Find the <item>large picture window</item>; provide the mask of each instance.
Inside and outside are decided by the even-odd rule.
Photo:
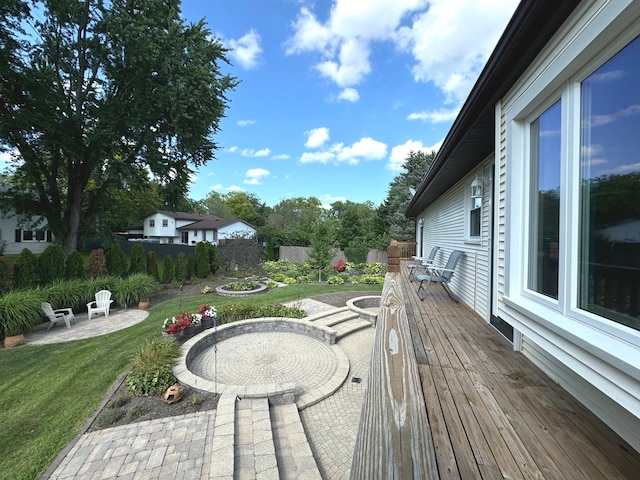
[[[529,289],[556,299],[558,298],[558,266],[559,236],[561,141],[560,131],[561,121],[561,105],[558,101],[530,124],[531,140],[531,177],[530,219]]]
[[[581,83],[581,211],[579,307],[636,329],[640,329],[640,86],[640,37],[638,37]]]

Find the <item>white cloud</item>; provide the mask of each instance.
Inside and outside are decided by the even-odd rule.
[[[265,149],[256,150],[258,151],[251,149],[244,149],[240,152],[242,156],[249,157],[265,157],[269,156],[271,152],[269,148],[263,148]]]
[[[236,192],[239,191],[244,191],[244,189],[243,188],[236,185],[228,186],[230,187],[225,187],[221,184],[216,184],[210,187],[210,191],[225,191],[223,190]]]
[[[250,169],[245,173],[245,177],[244,184],[254,185],[258,185],[262,184],[263,179],[269,176],[271,174],[268,170],[261,168],[253,168],[255,169]]]
[[[313,66],[320,74],[342,88],[354,86],[362,82],[375,66],[371,66],[371,53],[376,43],[391,42],[401,51],[413,56],[414,62],[412,73],[415,81],[432,83],[443,92],[448,103],[460,104],[470,90],[517,5],[519,0],[494,0],[482,2],[474,0],[369,0],[363,3],[350,0],[333,0],[329,16],[324,22],[308,7],[302,7],[292,27],[294,32],[285,44],[286,54],[317,53],[319,57]]]
[[[442,108],[432,111],[424,111],[411,113],[407,118],[409,120],[421,120],[425,122],[437,123],[452,122],[457,116],[460,110],[459,108],[449,109]]]
[[[274,155],[270,158],[272,159],[277,160],[286,160],[290,158],[290,155],[286,154],[279,154],[278,155]]]
[[[326,164],[335,159],[335,155],[333,152],[325,151],[315,151],[313,152],[305,152],[301,155],[300,160],[301,163],[319,163]]]
[[[370,73],[371,69],[369,59],[369,50],[368,43],[359,39],[352,38],[344,41],[340,47],[338,59],[325,60],[315,66],[322,76],[334,81],[338,86],[343,87],[359,84],[366,75]]]
[[[596,127],[612,123],[618,120],[618,119],[640,114],[640,104],[632,104],[627,107],[616,112],[611,114],[593,115],[591,118],[591,127]]]
[[[398,145],[392,148],[390,157],[388,162],[386,168],[393,171],[401,171],[404,164],[411,151],[418,152],[423,152],[428,154],[433,151],[437,152],[442,145],[442,141],[439,142],[432,146],[424,146],[421,141],[409,140],[402,145]]]
[[[239,120],[237,123],[238,126],[247,126],[255,124],[255,121],[253,120]]]
[[[357,164],[361,158],[367,160],[378,160],[384,158],[387,152],[387,146],[383,143],[366,137],[354,143],[351,147],[343,147],[339,149],[336,158],[340,161],[345,161],[350,164]]]
[[[350,146],[346,146],[342,143],[338,143],[334,144],[329,147],[319,151],[305,152],[300,156],[300,163],[319,163],[326,164],[330,162],[339,163],[346,163],[350,165],[356,165],[362,160],[379,160],[385,157],[387,152],[387,145],[368,137],[364,137]]]
[[[344,100],[352,102],[355,102],[359,100],[359,94],[357,90],[353,88],[344,88],[337,98],[340,100]]]
[[[331,204],[337,202],[345,202],[348,200],[347,197],[343,196],[335,196],[327,194],[324,194],[320,199],[322,203],[321,208],[327,210],[331,209]]]
[[[410,26],[404,26],[397,30],[396,39],[398,46],[413,55],[415,62],[412,71],[415,81],[431,82],[443,92],[448,102],[458,104],[466,97],[505,28],[518,3],[518,0],[493,0],[489,2],[479,2],[475,0],[432,0],[428,9],[418,14]]]
[[[329,134],[330,130],[325,127],[320,127],[318,128],[312,129],[304,133],[308,136],[308,138],[305,147],[310,148],[319,148],[323,146],[330,138]]]
[[[231,39],[226,42],[229,47],[234,50],[229,52],[229,56],[237,61],[244,69],[251,69],[257,67],[259,63],[259,57],[262,52],[260,44],[261,36],[252,28],[248,33],[238,39]]]
[[[240,149],[237,146],[233,146],[229,148],[226,150],[232,153],[234,153],[238,151]]]

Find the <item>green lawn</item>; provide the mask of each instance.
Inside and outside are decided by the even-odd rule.
[[[150,308],[148,319],[139,324],[124,330],[91,339],[51,345],[18,347],[13,349],[0,349],[0,424],[2,433],[0,440],[0,479],[38,479],[58,453],[78,432],[95,411],[113,384],[128,368],[140,345],[148,339],[161,334],[161,326],[164,319],[177,313],[179,309],[194,311],[196,307],[208,302],[218,306],[233,302],[249,301],[261,305],[294,301],[325,293],[348,291],[381,291],[382,285],[350,285],[299,284],[272,290],[262,295],[241,299],[213,296],[197,296],[171,300]]]

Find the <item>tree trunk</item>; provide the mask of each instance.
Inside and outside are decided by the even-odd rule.
[[[66,237],[63,240],[62,245],[63,253],[66,259],[72,252],[77,251],[78,243],[78,238],[80,233],[80,229],[82,212],[82,187],[79,181],[69,190],[68,205],[68,228]]]

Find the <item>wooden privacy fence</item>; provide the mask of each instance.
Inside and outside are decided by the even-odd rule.
[[[309,255],[310,247],[290,246],[279,246],[279,260],[284,260],[299,263],[305,263],[307,260]],[[366,263],[378,263],[387,264],[387,254],[385,250],[375,250],[373,249],[368,252]],[[337,263],[339,259],[348,260],[343,251],[339,251],[332,260],[331,263],[333,265]]]
[[[416,479],[420,478],[437,479],[439,474],[416,360],[410,333],[400,278],[401,273],[392,272],[386,274],[374,339],[367,388],[365,392],[356,444],[351,469],[351,479]]]

